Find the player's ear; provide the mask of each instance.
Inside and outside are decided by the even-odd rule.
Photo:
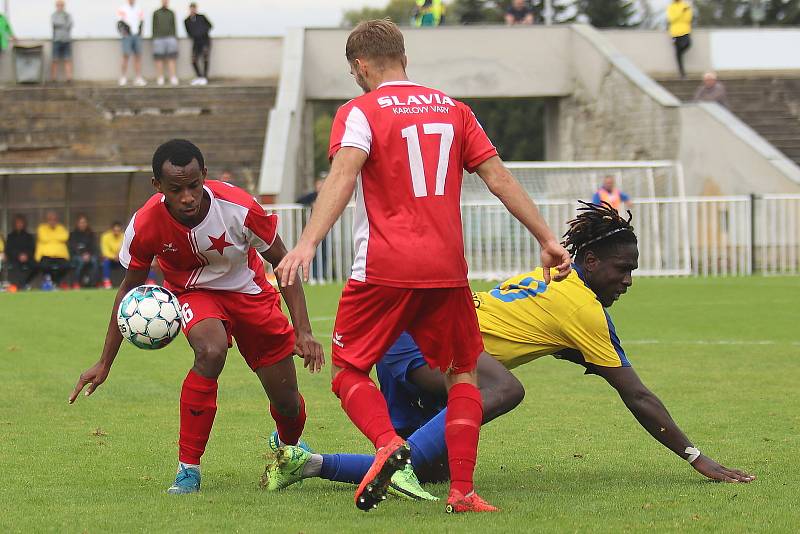
[[[154,176],[152,177],[151,178],[151,182],[155,190],[159,193],[164,193],[161,189],[161,182]]]
[[[204,182],[207,178],[207,167],[204,167],[202,170],[202,178]]]
[[[590,272],[597,268],[600,260],[594,252],[588,249],[584,254],[583,262],[583,266],[586,271]]]
[[[408,62],[407,57],[404,53],[402,60],[402,66],[403,70],[406,70]]]

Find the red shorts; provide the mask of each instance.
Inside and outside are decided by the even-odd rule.
[[[281,309],[279,294],[265,291],[256,295],[233,292],[209,290],[190,290],[178,296],[184,321],[184,333],[188,335],[193,326],[204,319],[215,318],[222,321],[226,330],[228,341],[228,347],[232,347],[232,338],[236,340],[240,352],[249,366],[253,370],[274,364],[292,355],[295,343],[295,333]]]
[[[484,348],[469,287],[408,289],[370,284],[350,279],[345,286],[340,301],[333,332],[332,363],[341,368],[351,367],[366,372],[379,361],[403,331],[407,331],[418,345],[429,366],[458,373],[471,371],[475,368],[478,357]]]

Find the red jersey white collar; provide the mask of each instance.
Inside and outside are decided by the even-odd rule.
[[[379,85],[377,89],[383,88],[385,86],[419,86],[421,85],[409,80],[397,80],[395,81],[391,81],[385,82]]]

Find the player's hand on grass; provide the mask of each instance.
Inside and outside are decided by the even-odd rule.
[[[565,279],[568,275],[571,269],[572,258],[565,248],[555,240],[542,245],[541,256],[543,271],[544,273],[545,283],[549,284],[551,280],[550,268],[555,268],[558,272],[551,278],[557,282]]]
[[[87,396],[91,395],[106,379],[110,371],[110,367],[102,362],[98,362],[81,374],[75,387],[68,400],[72,405],[84,387],[88,384],[85,394]]]
[[[304,359],[304,368],[308,368],[311,373],[319,372],[325,363],[324,352],[321,344],[316,340],[311,332],[307,332],[298,331],[296,334],[295,351],[293,352]]]
[[[701,474],[714,481],[727,482],[751,482],[756,477],[737,469],[730,469],[723,466],[705,455],[700,455],[691,465]]]
[[[275,271],[280,283],[280,287],[285,287],[294,283],[295,277],[298,273],[298,269],[302,268],[302,280],[307,283],[309,279],[310,267],[315,255],[315,247],[309,244],[305,243],[301,240],[293,249],[288,252],[280,262]]]

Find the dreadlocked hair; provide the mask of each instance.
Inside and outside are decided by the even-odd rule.
[[[566,248],[571,255],[577,259],[582,257],[588,245],[598,243],[592,249],[597,253],[604,252],[610,247],[625,243],[637,243],[634,229],[630,224],[632,217],[631,212],[627,209],[627,220],[620,215],[618,211],[605,201],[598,204],[579,201],[578,215],[567,223],[569,227],[563,237],[562,245]]]

